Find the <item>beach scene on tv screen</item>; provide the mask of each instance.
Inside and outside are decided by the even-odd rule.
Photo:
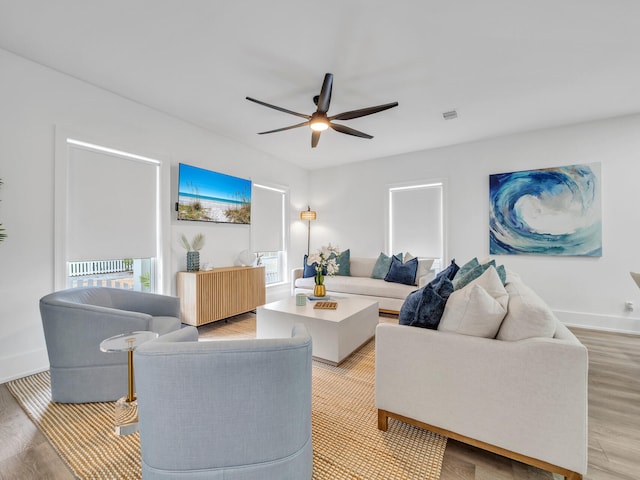
[[[179,164],[178,206],[178,220],[204,221],[226,223],[250,224],[251,202],[251,180],[244,179],[183,164]]]

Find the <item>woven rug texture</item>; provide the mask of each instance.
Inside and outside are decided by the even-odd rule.
[[[335,366],[313,361],[313,376],[312,436],[314,457],[313,480],[381,480],[404,479],[437,480],[440,476],[446,443],[446,437],[390,419],[387,433],[377,430],[377,412],[374,401],[374,365],[375,345],[373,339],[339,366]],[[49,372],[44,372],[7,383],[9,390],[29,416],[40,428],[60,455],[80,479],[90,480],[115,479],[141,479],[139,433],[121,437],[114,434],[114,402],[82,404],[60,404],[51,402]]]

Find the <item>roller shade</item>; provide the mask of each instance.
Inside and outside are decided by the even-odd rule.
[[[253,252],[272,252],[284,250],[284,215],[285,191],[263,186],[257,184],[253,184],[251,215],[251,247]]]
[[[409,252],[415,256],[441,258],[443,250],[442,184],[421,186],[409,188],[390,189],[390,234],[392,252]]]
[[[67,261],[80,261],[131,258],[151,258],[157,255],[156,239],[157,235],[157,205],[159,164],[69,145],[67,232]]]

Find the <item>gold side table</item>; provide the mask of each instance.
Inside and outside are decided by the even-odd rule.
[[[128,391],[127,395],[117,400],[115,408],[115,431],[116,435],[128,435],[136,432],[138,420],[137,409],[137,400],[134,391],[134,376],[133,353],[136,348],[143,343],[154,339],[158,337],[158,333],[147,331],[138,331],[117,335],[103,340],[100,344],[100,350],[104,352],[122,352],[126,351],[128,355]]]

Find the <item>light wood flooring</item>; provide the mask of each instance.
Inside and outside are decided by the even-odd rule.
[[[640,478],[640,336],[579,329],[572,329],[589,351],[589,468],[584,480],[636,480]],[[25,414],[4,385],[0,385],[0,480],[55,479],[65,480],[75,478],[44,436]],[[560,477],[454,441],[449,440],[445,454],[441,480],[556,480]],[[225,338],[245,338],[255,335],[255,315],[247,314],[230,319],[227,323],[219,322],[199,328],[201,339]],[[395,317],[382,316],[380,321],[397,322]]]

